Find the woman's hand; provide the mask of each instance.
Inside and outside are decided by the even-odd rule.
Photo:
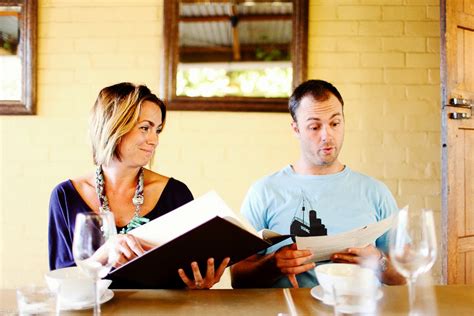
[[[207,266],[206,275],[204,279],[203,279],[200,271],[197,262],[192,262],[191,267],[193,272],[194,280],[190,280],[186,275],[183,269],[179,269],[178,273],[182,280],[186,285],[188,289],[210,289],[214,284],[218,283],[226,268],[231,258],[226,257],[215,272],[214,259],[210,257],[207,261]]]
[[[144,254],[149,249],[153,248],[153,246],[134,236],[129,234],[120,234],[116,236],[114,242],[115,250],[118,257],[114,265],[115,269],[120,266],[131,260]]]

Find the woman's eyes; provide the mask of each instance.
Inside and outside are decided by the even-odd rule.
[[[149,126],[142,126],[140,127],[139,128],[139,129],[145,132],[147,132],[152,128]],[[160,134],[162,131],[162,127],[159,127],[158,129],[157,127],[156,134]]]

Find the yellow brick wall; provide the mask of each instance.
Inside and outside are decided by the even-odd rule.
[[[47,213],[50,190],[59,182],[92,170],[87,133],[87,114],[100,88],[121,81],[130,81],[147,84],[154,91],[159,92],[160,80],[163,0],[39,0],[38,77],[38,115],[29,117],[0,117],[0,124],[0,193],[0,287],[15,287],[28,282],[39,282],[47,268]],[[425,206],[440,210],[439,140],[440,124],[439,97],[439,10],[437,1],[383,0],[323,1],[310,0],[309,62],[309,77],[328,79],[339,87],[346,101],[347,133],[342,158],[351,167],[383,180],[391,189],[400,205]],[[249,185],[259,177],[274,171],[295,160],[298,154],[298,146],[290,131],[290,118],[288,114],[252,113],[230,113],[170,112],[166,128],[161,137],[154,169],[184,181],[196,196],[215,188],[234,210],[238,210]]]
[[[341,159],[352,167],[382,180],[388,185],[401,207],[407,204],[414,208],[428,207],[436,212],[438,224],[441,206],[440,191],[440,109],[439,66],[440,62],[439,45],[439,1],[416,1],[400,0],[396,1],[358,0],[350,1],[338,0],[334,1],[310,1],[309,60],[309,77],[327,79],[339,87],[345,99],[346,137]],[[434,270],[435,281],[440,275],[440,260]]]

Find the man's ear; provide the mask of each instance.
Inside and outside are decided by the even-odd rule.
[[[291,126],[293,131],[295,135],[295,137],[298,137],[300,132],[296,121],[292,121]]]

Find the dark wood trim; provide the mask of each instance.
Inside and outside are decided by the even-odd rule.
[[[187,23],[208,22],[229,22],[230,20],[230,16],[228,15],[218,15],[214,16],[180,16],[178,20],[180,22]]]
[[[239,98],[232,97],[218,98],[202,98],[180,97],[176,96],[176,80],[175,76],[179,60],[178,33],[179,5],[178,1],[164,1],[164,48],[163,71],[163,93],[164,99],[170,110],[222,111],[251,111],[274,112],[287,112],[287,98],[247,98],[243,97]],[[292,27],[293,33],[291,52],[293,69],[293,89],[307,78],[307,53],[308,31],[308,0],[294,0]]]
[[[211,98],[197,97],[192,98],[188,97],[174,97],[171,110],[198,111],[233,111],[264,112],[288,112],[288,99],[284,98],[245,98],[245,99],[238,97],[215,97]],[[249,106],[250,103],[253,106]]]
[[[37,31],[37,1],[19,0],[4,0],[0,2],[0,6],[22,6],[22,14],[19,15],[19,24],[21,37],[19,41],[18,51],[22,59],[22,87],[21,100],[9,101],[0,101],[0,115],[30,115],[35,114],[36,110],[36,53]]]
[[[293,88],[294,88],[306,80],[307,76],[307,59],[308,51],[307,53],[308,37],[308,13],[309,7],[308,0],[295,0],[294,3],[293,25],[292,48],[291,58],[293,66]]]

